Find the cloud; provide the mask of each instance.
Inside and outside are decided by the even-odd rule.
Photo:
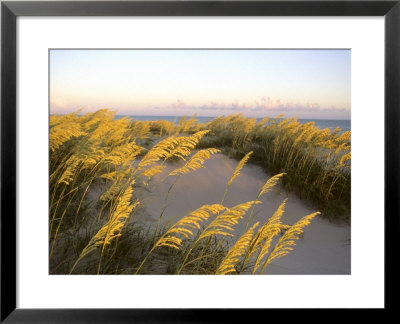
[[[272,109],[281,107],[283,104],[281,100],[280,99],[276,99],[272,97],[265,97],[265,96],[254,101],[255,105],[256,106],[252,109],[258,110],[267,109]]]
[[[267,97],[265,96],[260,98],[255,99],[253,103],[245,103],[241,101],[236,100],[231,103],[221,103],[212,101],[200,106],[191,106],[193,108],[204,110],[224,111],[239,112],[237,111],[244,112],[248,111],[259,112],[317,112],[322,110],[318,103],[308,102],[304,104],[300,103],[284,102],[280,99],[276,99],[272,97]],[[184,105],[186,108],[190,106]]]
[[[199,109],[204,110],[222,110],[226,108],[226,106],[225,104],[212,101],[210,101],[205,104],[198,107]]]
[[[294,115],[299,113],[304,115],[314,113],[322,114],[329,113],[330,115],[343,114],[349,115],[350,110],[345,108],[337,108],[334,106],[322,108],[318,103],[309,101],[305,103],[284,102],[283,100],[270,97],[264,96],[254,100],[253,103],[248,103],[238,100],[229,103],[210,101],[201,105],[189,105],[179,98],[166,108],[173,110],[182,110],[182,109],[195,111],[199,110],[211,112],[227,113],[231,112],[232,113],[240,112],[244,113],[251,112],[261,115],[270,114],[270,113],[277,114]]]
[[[70,107],[69,102],[65,99],[61,97],[54,97],[56,98],[51,98],[50,103],[50,110],[55,111],[65,111],[70,109]]]
[[[249,104],[244,103],[240,101],[237,101],[237,100],[231,104],[231,108],[234,110],[242,110],[251,108],[251,105]]]
[[[184,109],[190,107],[184,103],[183,100],[179,99],[178,99],[170,105],[170,108],[179,109]]]
[[[276,99],[272,97],[263,97],[254,101],[255,105],[252,109],[253,111],[278,112],[289,112],[287,111],[294,112],[316,112],[321,111],[321,107],[318,103],[308,102],[304,104],[300,103],[284,102],[280,99]]]
[[[231,111],[241,111],[248,110],[252,108],[251,104],[244,103],[240,101],[236,100],[234,102],[226,104],[227,103],[212,102],[212,101],[200,106],[196,107],[197,108],[202,110],[206,110]]]
[[[75,112],[81,109],[82,113],[93,112],[100,109],[107,108],[111,108],[109,107],[102,106],[98,105],[82,104],[76,104],[69,101],[61,97],[51,97],[50,100],[50,112],[53,113],[64,114],[74,112]]]
[[[109,103],[109,108],[115,109],[122,114],[137,114],[148,115],[146,114],[160,115],[164,114],[171,115],[185,115],[199,113],[205,116],[212,116],[242,113],[247,116],[256,116],[260,117],[277,115],[282,114],[288,117],[311,118],[341,118],[345,119],[350,118],[350,108],[345,108],[332,106],[326,107],[322,107],[319,103],[311,101],[303,102],[286,102],[279,98],[275,98],[270,96],[263,96],[250,101],[240,100],[238,99],[226,102],[218,101],[210,101],[194,105],[187,102],[179,98],[168,105],[157,105],[146,107],[133,104],[128,106]],[[60,96],[55,96],[50,98],[50,109],[51,113],[60,113],[62,114],[72,112],[82,108],[84,113],[107,107],[103,105],[89,105],[82,102],[78,104],[71,102]]]

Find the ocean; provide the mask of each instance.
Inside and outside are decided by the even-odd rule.
[[[327,128],[335,129],[333,128],[340,127],[343,132],[351,130],[351,120],[322,119],[297,119],[301,123],[305,123],[313,121],[315,122],[315,126],[322,129]],[[143,121],[165,120],[170,121],[175,123],[179,120],[180,116],[140,116],[120,115],[116,115],[115,119],[118,119],[127,116],[134,120]],[[215,118],[216,117],[200,117],[196,116],[195,118],[201,123],[206,122]],[[257,122],[263,119],[261,118],[257,118]]]

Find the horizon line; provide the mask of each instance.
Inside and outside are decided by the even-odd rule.
[[[212,118],[216,118],[221,116],[238,115],[241,113],[236,113],[238,114],[234,114],[224,115],[226,114],[215,116],[204,116],[184,115],[142,115],[122,114],[117,114],[114,116],[121,116],[142,117],[189,117]],[[282,116],[280,119],[294,118],[300,120],[334,120],[351,121],[351,119],[347,119],[327,118],[303,118],[292,116],[294,117],[288,117]],[[254,116],[244,116],[243,114],[243,117],[250,118],[259,118],[261,119],[269,116],[258,117]],[[269,117],[274,119],[277,117]]]

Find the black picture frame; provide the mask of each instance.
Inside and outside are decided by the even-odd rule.
[[[251,313],[251,319],[262,318],[268,309],[100,309],[16,309],[17,294],[16,289],[16,162],[16,137],[17,133],[16,114],[16,42],[17,38],[16,19],[20,16],[385,16],[385,190],[385,310],[394,310],[397,305],[394,293],[398,287],[397,268],[391,265],[398,254],[396,240],[399,236],[400,197],[399,192],[399,165],[400,147],[399,143],[400,111],[400,0],[393,1],[146,1],[81,1],[2,1],[1,6],[1,321],[8,323],[81,323],[174,322],[183,323],[206,322],[230,322],[237,321],[240,315]]]

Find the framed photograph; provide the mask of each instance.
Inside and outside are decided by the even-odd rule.
[[[400,1],[106,1],[2,1],[1,14],[1,321],[10,322],[224,322],[234,320],[238,312],[259,316],[272,309],[393,309],[391,295],[398,283],[390,262],[395,252],[399,210],[399,111]]]

